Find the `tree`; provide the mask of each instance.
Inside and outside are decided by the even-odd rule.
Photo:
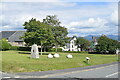
[[[98,40],[98,45],[96,47],[96,51],[103,53],[109,53],[107,52],[111,53],[115,53],[116,49],[119,48],[120,44],[120,43],[116,40],[111,39],[104,35],[104,36],[99,37]]]
[[[54,44],[56,48],[56,53],[57,51],[58,46],[62,46],[66,43],[68,38],[67,37],[68,31],[67,33],[67,28],[64,27],[60,25],[61,21],[60,23],[59,18],[58,20],[56,15],[52,16],[47,16],[46,19],[43,19],[43,23],[45,23],[51,26],[52,27],[52,31],[54,38]]]
[[[79,49],[80,47],[82,52],[83,50],[84,49],[88,49],[89,45],[90,47],[90,42],[86,39],[85,39],[82,37],[77,37],[76,43],[78,46]]]
[[[50,26],[42,22],[38,21],[37,20],[32,18],[32,19],[28,21],[30,22],[26,22],[22,25],[26,27],[23,28],[26,29],[25,35],[22,37],[27,44],[29,45],[36,44],[41,45],[41,56],[42,54],[42,49],[44,45],[50,43],[48,44],[52,43],[54,36],[53,38],[52,30]]]

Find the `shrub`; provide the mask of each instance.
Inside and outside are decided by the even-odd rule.
[[[1,41],[0,39],[0,46],[1,44],[0,49],[1,50],[8,50],[12,47],[11,46],[6,39],[2,39]]]

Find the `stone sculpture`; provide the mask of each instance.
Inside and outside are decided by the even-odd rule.
[[[89,65],[89,62],[90,58],[88,57],[86,57],[86,60]]]
[[[59,54],[55,53],[54,56],[55,58],[59,58],[61,56]]]
[[[53,58],[53,55],[52,54],[48,54],[48,58]]]
[[[39,53],[37,44],[33,44],[31,50],[31,58],[39,58]]]
[[[68,53],[67,58],[73,58],[73,57],[70,53],[69,55]]]

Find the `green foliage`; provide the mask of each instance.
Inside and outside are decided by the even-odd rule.
[[[117,40],[113,40],[109,38],[106,36],[103,36],[99,37],[98,41],[98,45],[96,47],[96,51],[103,53],[107,53],[109,52],[110,53],[115,53],[116,49],[119,48],[120,44]],[[107,51],[108,51],[108,52],[107,52]]]
[[[53,35],[54,37],[54,46],[56,46],[56,53],[57,51],[58,44],[60,46],[62,46],[66,43],[68,38],[66,37],[68,33],[67,30],[68,29],[60,25],[61,21],[60,23],[59,18],[58,20],[56,15],[53,16],[47,16],[46,19],[43,19],[43,23],[45,23],[51,26]]]
[[[17,46],[11,46],[10,50],[18,50],[19,47]]]
[[[49,48],[49,52],[55,52],[57,50],[54,48],[50,49]],[[57,52],[62,52],[62,49],[60,48],[56,49],[59,51]]]
[[[58,47],[58,45],[61,46],[63,46],[67,40],[66,35],[67,37],[68,31],[67,33],[67,28],[60,26],[60,22],[61,23],[57,17],[55,16],[47,16],[46,19],[43,19],[43,22],[37,21],[37,20],[32,18],[32,19],[27,22],[26,22],[22,25],[26,27],[23,28],[26,29],[26,32],[24,36],[22,37],[27,44],[29,46],[35,43],[36,44],[41,45],[42,48],[52,47],[54,46]]]
[[[26,22],[22,25],[26,27],[23,28],[27,30],[24,36],[22,37],[27,44],[30,45],[35,44],[33,43],[40,45],[42,42],[42,44],[47,43],[48,43],[48,40],[52,40],[53,39],[52,32],[49,26],[49,25],[46,24],[39,21],[35,21],[37,20],[32,18],[29,22]],[[49,43],[51,42],[53,41],[49,41]]]
[[[1,50],[8,50],[12,47],[11,46],[6,39],[2,39],[1,41],[0,39],[0,46],[1,44],[0,49]]]
[[[79,49],[80,47],[82,52],[83,50],[84,49],[88,49],[89,45],[90,47],[90,42],[88,40],[81,37],[78,37],[76,41],[76,45],[78,45]]]

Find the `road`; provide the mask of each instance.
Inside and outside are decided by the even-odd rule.
[[[49,76],[51,75],[45,76],[48,78],[118,78],[118,65],[117,64],[115,65],[116,64],[108,66],[95,68],[93,69],[89,69],[77,71],[70,72],[57,75],[58,74],[54,75]]]
[[[35,72],[30,72],[22,73],[12,74],[2,73],[2,77],[5,78],[118,78],[118,72],[119,74],[118,69],[118,63],[113,63],[115,64],[107,64],[103,65],[105,64],[102,65],[92,66],[81,68],[75,68],[60,70],[51,71]]]

